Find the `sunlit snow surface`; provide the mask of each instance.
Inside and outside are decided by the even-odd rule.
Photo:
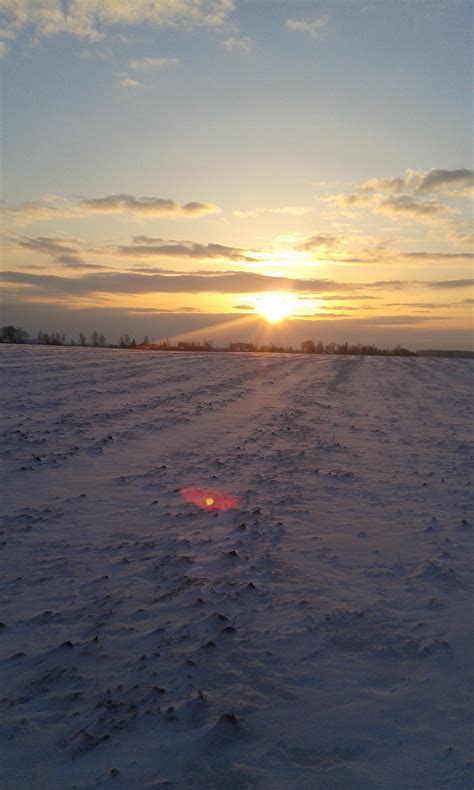
[[[108,350],[2,346],[2,456],[4,477],[1,546],[1,790],[89,788],[111,783],[118,788],[469,788],[473,788],[472,667],[473,535],[471,430],[472,362],[457,360],[266,355],[145,353]],[[214,492],[236,501],[231,509],[214,508]],[[182,490],[201,492],[206,506],[186,500]]]

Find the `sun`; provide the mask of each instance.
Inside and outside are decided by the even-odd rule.
[[[271,323],[275,323],[284,319],[295,311],[295,298],[288,294],[278,293],[268,293],[261,296],[256,299],[256,311]]]

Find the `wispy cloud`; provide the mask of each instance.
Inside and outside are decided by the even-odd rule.
[[[432,169],[428,171],[408,169],[402,177],[372,178],[361,184],[360,188],[365,191],[379,193],[395,193],[405,191],[415,193],[423,193],[440,192],[448,190],[453,194],[452,190],[457,188],[463,190],[467,187],[474,187],[474,171],[464,168],[451,170],[439,169]]]
[[[286,28],[293,31],[302,32],[306,34],[311,38],[315,39],[328,24],[328,18],[326,15],[322,15],[313,19],[298,19],[290,18],[286,19],[284,24]]]
[[[386,291],[393,290],[405,290],[414,286],[444,290],[468,288],[474,284],[474,279],[470,278],[436,281],[420,281],[394,280],[354,283],[337,281],[329,279],[279,277],[243,271],[236,271],[204,273],[188,273],[168,275],[158,274],[143,274],[136,272],[108,272],[68,277],[49,274],[34,274],[30,272],[5,271],[0,273],[0,281],[19,286],[27,286],[29,290],[34,289],[39,295],[50,296],[60,294],[64,296],[89,296],[105,294],[186,293],[210,293],[231,294],[258,293],[270,291],[288,291],[302,294],[325,295],[342,294],[351,295],[355,292],[371,289]]]
[[[233,215],[239,218],[255,218],[262,214],[267,214],[295,216],[303,216],[310,213],[312,211],[311,207],[303,206],[285,206],[281,207],[271,208],[239,209],[233,210]]]
[[[407,194],[402,194],[380,201],[374,208],[374,212],[384,214],[390,216],[404,216],[417,219],[430,220],[436,219],[440,217],[444,217],[453,213],[447,206],[437,201],[425,202],[418,202],[411,196]]]
[[[253,45],[253,41],[248,37],[244,36],[240,36],[234,35],[226,38],[221,42],[223,47],[229,51],[236,51],[247,52],[251,49]]]
[[[469,169],[461,168],[463,169],[451,170],[433,169],[423,174],[417,188],[417,192],[431,192],[453,187],[474,187],[474,171]]]
[[[216,259],[251,262],[257,260],[248,251],[243,249],[214,243],[200,244],[187,241],[164,240],[145,236],[138,236],[133,238],[134,244],[118,247],[121,255],[132,257],[172,257],[192,259],[211,260]]]
[[[0,7],[2,14],[4,37],[12,38],[25,31],[31,34],[34,38],[47,37],[63,33],[91,41],[99,41],[110,31],[120,26],[134,27],[140,24],[147,24],[156,28],[170,27],[188,30],[198,27],[222,29],[234,9],[234,0],[132,0],[115,0],[108,2],[101,0],[1,0]]]
[[[84,275],[76,277],[65,277],[54,275],[37,275],[29,273],[8,271],[0,273],[0,281],[33,287],[43,294],[61,293],[67,295],[109,293],[121,294],[166,293],[196,293],[213,292],[225,294],[262,292],[280,290],[313,293],[350,292],[360,287],[349,283],[342,283],[327,279],[300,279],[263,275],[251,272],[227,272],[207,274],[188,273],[177,275],[145,274],[124,272]]]
[[[384,214],[392,218],[415,220],[428,223],[442,219],[447,220],[449,216],[460,212],[446,204],[452,199],[469,197],[474,181],[474,171],[464,168],[455,170],[434,169],[427,171],[408,169],[403,176],[387,177],[374,177],[363,182],[351,193],[322,196],[321,200],[338,207],[345,215],[352,216],[355,211],[369,209],[375,213]]]
[[[14,245],[21,249],[25,249],[31,252],[49,256],[55,264],[59,264],[67,268],[74,269],[107,269],[111,267],[104,265],[90,262],[83,257],[86,253],[86,245],[80,240],[72,238],[58,237],[38,237],[34,238],[26,237],[22,237],[18,239],[12,239]],[[98,253],[94,249],[93,252]]]
[[[102,198],[91,198],[80,201],[79,207],[94,213],[110,214],[123,213],[128,213],[141,216],[198,217],[208,214],[220,213],[219,207],[213,204],[194,201],[181,205],[172,200],[154,197],[136,197],[132,195],[120,194],[118,195],[109,195]]]
[[[117,86],[126,90],[130,90],[143,89],[145,86],[139,81],[135,79],[131,78],[127,76],[124,76],[117,79]]]
[[[174,57],[145,57],[138,59],[134,59],[129,62],[129,66],[130,70],[148,72],[154,69],[160,69],[172,67],[178,65],[180,62],[178,58]]]
[[[1,210],[6,221],[18,225],[27,225],[37,221],[74,217],[78,218],[95,214],[118,214],[132,218],[163,217],[186,218],[197,218],[222,212],[220,207],[212,203],[197,201],[180,204],[168,198],[152,197],[137,197],[127,194],[113,194],[97,198],[84,198],[78,201],[72,201],[56,196],[47,196],[37,201],[29,201],[14,205],[4,205]]]

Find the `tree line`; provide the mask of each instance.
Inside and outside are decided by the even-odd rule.
[[[121,335],[118,344],[107,344],[105,335],[95,330],[88,337],[81,331],[77,340],[73,339],[66,341],[65,333],[39,331],[35,342],[44,345],[93,347],[100,348],[116,348],[138,350],[176,351],[223,352],[332,354],[347,355],[414,356],[455,357],[474,358],[474,352],[458,350],[429,350],[413,351],[399,345],[387,350],[372,344],[355,344],[330,342],[325,344],[321,341],[304,340],[298,349],[288,346],[280,346],[273,344],[259,345],[248,342],[232,342],[223,347],[215,347],[212,340],[180,340],[174,345],[167,340],[156,343],[150,341],[146,334],[139,343],[127,334]],[[0,328],[0,343],[25,344],[31,336],[21,327],[9,325]]]

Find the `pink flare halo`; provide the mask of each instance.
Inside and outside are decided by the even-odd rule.
[[[218,490],[194,487],[183,487],[180,492],[183,497],[187,502],[196,506],[204,510],[213,511],[225,511],[237,508],[239,504],[239,499],[224,492]]]

